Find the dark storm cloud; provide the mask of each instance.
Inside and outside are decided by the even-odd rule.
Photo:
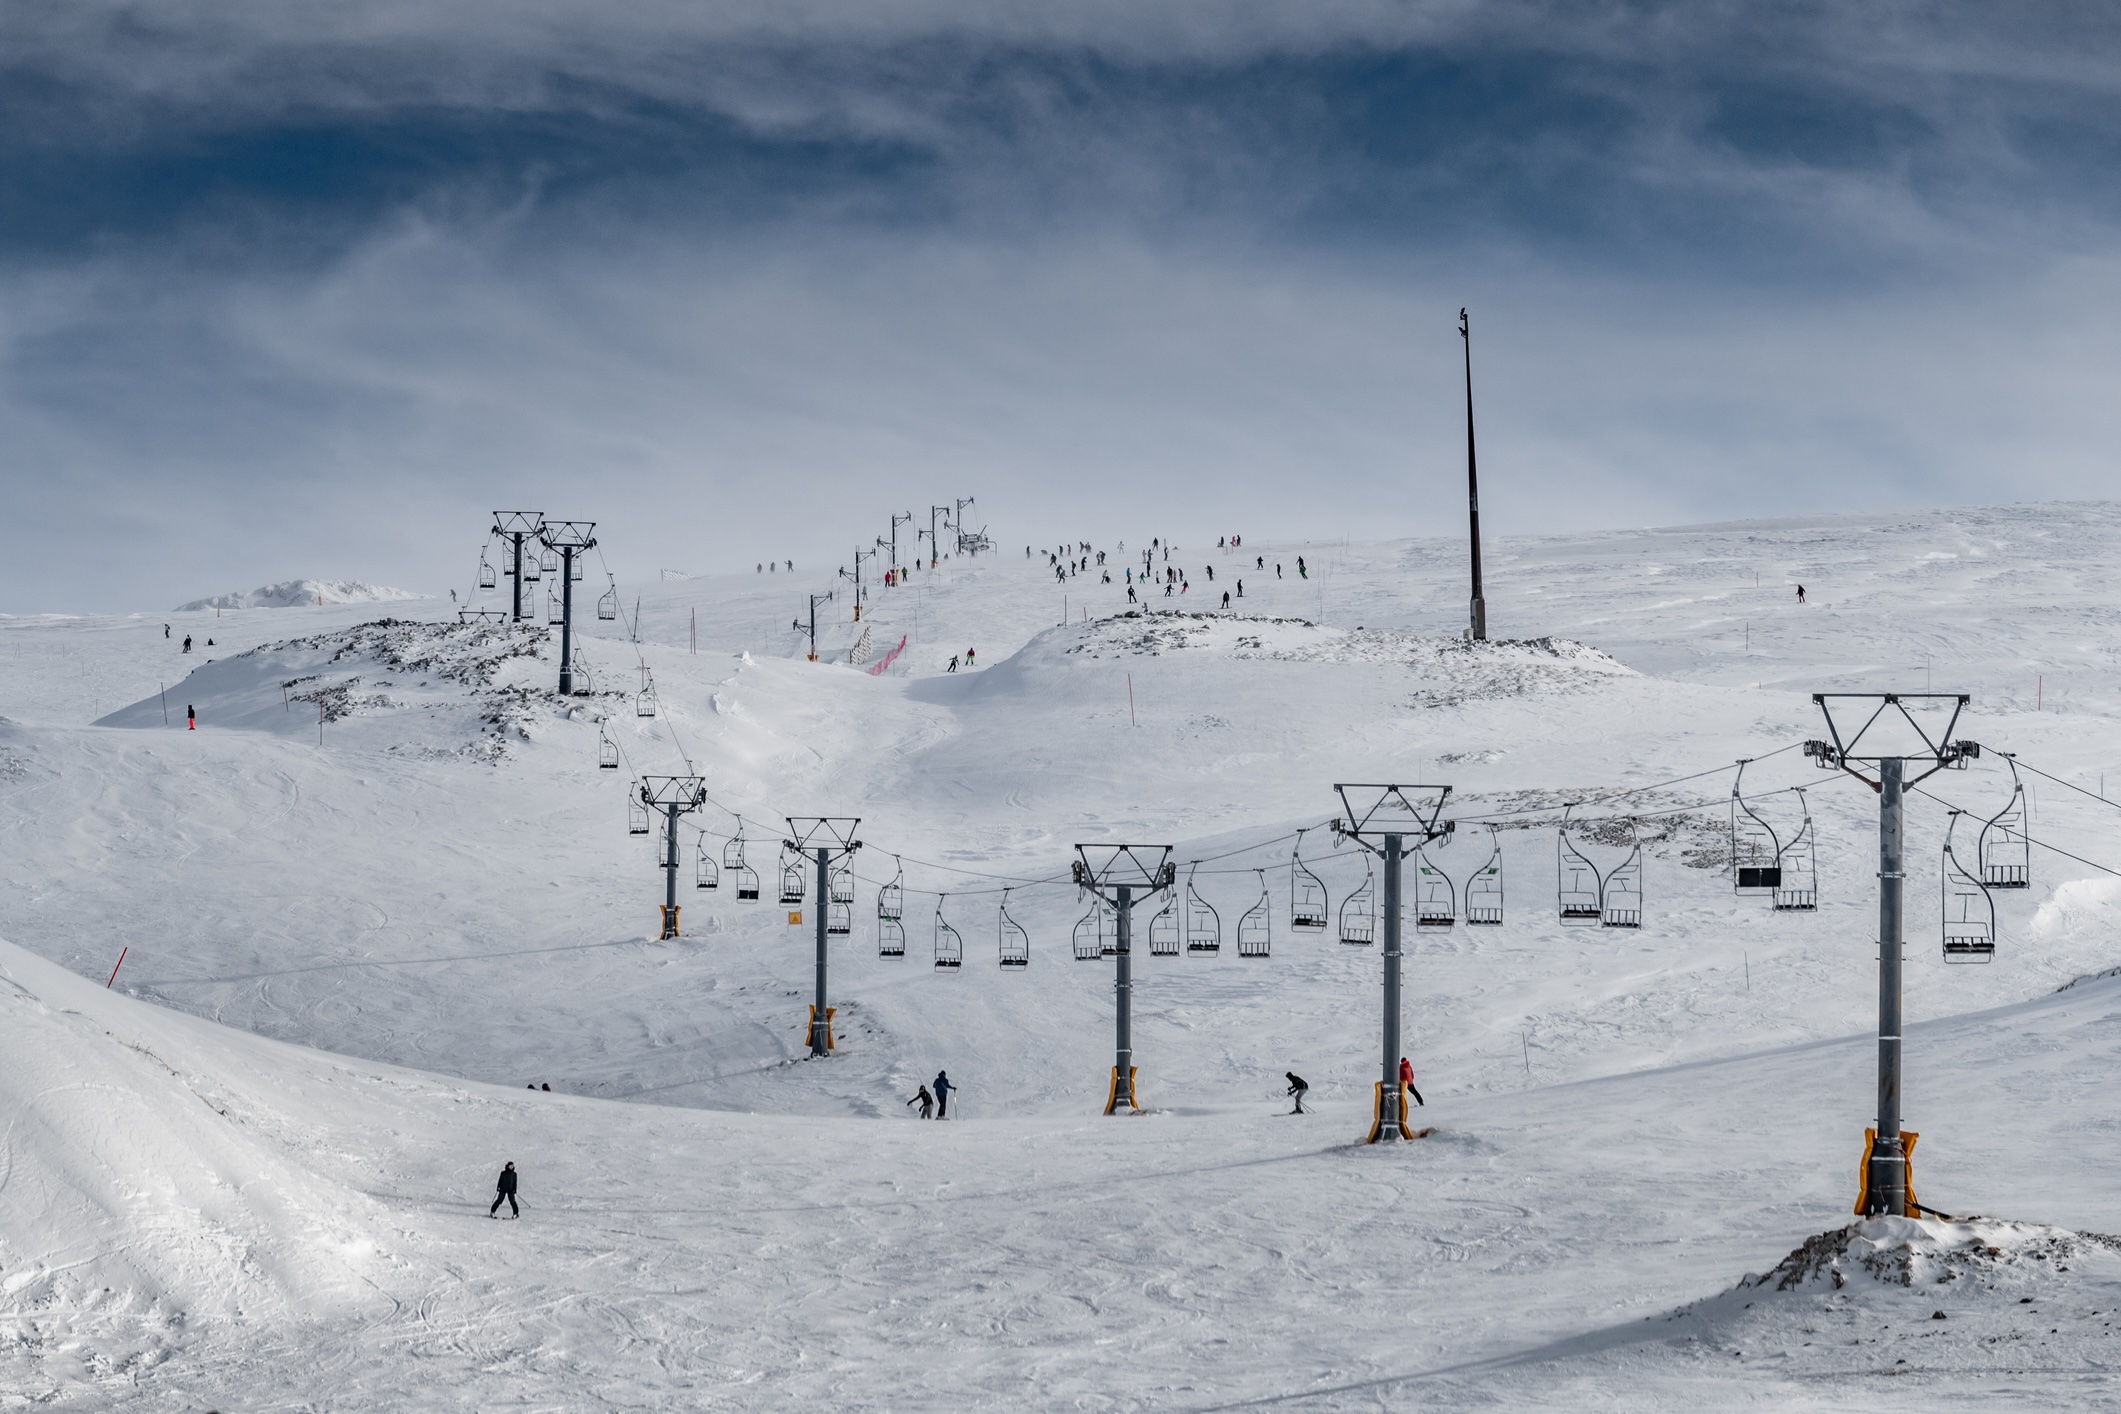
[[[244,5],[22,5],[0,11],[0,399],[10,479],[39,473],[56,530],[7,594],[90,593],[69,540],[115,503],[136,523],[182,527],[95,592],[156,602],[263,578],[325,571],[434,584],[442,526],[475,519],[497,484],[593,499],[635,518],[639,565],[746,556],[754,539],[805,536],[780,484],[836,488],[828,544],[944,475],[1026,515],[1144,484],[1145,514],[1196,515],[1203,499],[1335,531],[1353,497],[1447,484],[1451,313],[1470,299],[1491,329],[1499,501],[1524,525],[1779,510],[1759,487],[1892,500],[1981,497],[2004,450],[2042,469],[2025,491],[2083,492],[2105,414],[2055,397],[2113,363],[2103,335],[2121,144],[2112,20],[2063,7],[1418,4]],[[379,492],[426,501],[418,526],[372,510]],[[1424,490],[1371,524],[1420,531]],[[713,509],[715,530],[679,536],[669,514]],[[2015,327],[2012,355],[1998,358],[1988,320]],[[337,528],[327,548],[301,529],[324,517]]]

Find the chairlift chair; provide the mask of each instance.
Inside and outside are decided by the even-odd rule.
[[[562,626],[565,622],[565,605],[561,594],[555,589],[547,589],[547,626]]]
[[[745,857],[746,844],[741,818],[739,818],[737,833],[725,844],[723,852],[723,867],[729,874],[734,885],[736,899],[741,902],[754,902],[760,899],[760,882],[757,873],[747,865]]]
[[[582,555],[578,552],[571,560],[569,579],[578,583],[584,579],[585,571],[585,563]]]
[[[1730,808],[1731,857],[1735,893],[1744,896],[1772,895],[1781,885],[1781,844],[1772,826],[1747,802],[1742,793],[1743,772],[1749,762],[1741,759],[1733,785]]]
[[[599,620],[610,621],[617,618],[619,606],[619,598],[614,586],[599,598],[597,605],[597,616]]]
[[[1605,876],[1602,882],[1600,927],[1637,929],[1641,926],[1643,907],[1642,872],[1643,865],[1641,847],[1637,841],[1626,859]]]
[[[879,890],[877,908],[879,957],[903,957],[905,953],[905,938],[902,918],[903,902],[903,871],[901,863],[893,879]]]
[[[618,747],[600,726],[599,755],[599,763],[600,769],[617,770],[620,764]]]
[[[650,819],[648,806],[637,799],[629,799],[628,804],[628,829],[630,835],[645,835],[650,833]]]
[[[947,899],[946,895],[939,897],[934,918],[934,966],[938,969],[960,969],[962,964],[962,940],[957,930],[948,922],[943,913],[942,906]]]
[[[1994,956],[1996,930],[1994,905],[1988,884],[1961,865],[1954,848],[1954,836],[1962,811],[1952,810],[1943,847],[1942,876],[1942,943],[1946,963],[1989,963]]]
[[[1116,954],[1117,948],[1115,910],[1101,898],[1093,897],[1090,910],[1077,922],[1072,932],[1073,955],[1077,961],[1100,961],[1104,956]]]
[[[826,936],[849,936],[851,932],[851,908],[854,898],[854,885],[851,854],[843,852],[836,856],[828,870],[828,903],[826,911]]]
[[[702,835],[699,839],[696,854],[696,889],[711,891],[718,889],[720,872],[708,847],[706,835]]]
[[[1186,949],[1189,956],[1210,956],[1220,952],[1220,914],[1198,894],[1193,883],[1193,877],[1197,870],[1197,863],[1189,873],[1185,892],[1186,902]]]
[[[522,560],[521,581],[524,584],[538,582],[541,577],[540,563],[536,553],[526,553]]]
[[[1567,926],[1596,926],[1603,917],[1599,873],[1589,860],[1576,848],[1567,835],[1565,810],[1564,820],[1557,830],[1558,909],[1560,922]]]
[[[1297,932],[1321,932],[1327,927],[1329,912],[1329,897],[1321,880],[1305,866],[1301,858],[1301,836],[1304,831],[1299,831],[1292,855],[1291,898],[1291,930]]]
[[[1413,856],[1415,871],[1415,928],[1421,931],[1447,931],[1454,927],[1456,920],[1456,889],[1451,879],[1427,853],[1428,846],[1415,849]]]
[[[783,905],[800,905],[805,902],[806,892],[803,868],[803,855],[784,841],[779,858],[779,902]]]
[[[1365,878],[1362,884],[1344,900],[1339,912],[1339,939],[1343,945],[1369,946],[1375,943],[1376,925],[1374,876],[1365,857]]]
[[[1504,892],[1499,838],[1491,825],[1489,829],[1490,849],[1488,860],[1466,881],[1463,900],[1465,920],[1469,926],[1500,926],[1504,917]]]
[[[2013,792],[2005,808],[1985,823],[1978,836],[1979,878],[1989,889],[2004,888],[2011,889],[2028,888],[2030,883],[2030,845],[2024,830],[2025,819],[2024,796],[2013,754],[2003,753],[2013,775]]]
[[[477,584],[481,590],[491,590],[497,587],[497,575],[495,570],[482,552],[479,563]]]
[[[1240,917],[1238,924],[1237,950],[1239,958],[1265,958],[1271,955],[1271,901],[1263,870],[1257,870],[1261,892],[1258,901]]]
[[[1167,897],[1165,904],[1150,920],[1148,931],[1150,956],[1178,956],[1180,949],[1180,931],[1177,913],[1177,899],[1175,894]]]
[[[538,564],[541,571],[547,574],[557,571],[560,567],[560,557],[558,551],[551,548],[545,548],[538,557]]]
[[[1029,966],[1029,935],[1009,914],[1007,908],[1007,891],[1005,887],[999,908],[998,925],[999,963],[1002,968],[1020,968]]]
[[[1772,909],[1778,912],[1817,911],[1818,893],[1816,870],[1815,826],[1804,800],[1803,791],[1797,793],[1803,818],[1795,833],[1780,849],[1777,882],[1772,895]]]

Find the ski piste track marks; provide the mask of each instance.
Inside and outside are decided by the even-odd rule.
[[[0,1080],[61,1063],[84,1074],[13,1095],[0,1174],[0,1387],[47,1391],[57,1407],[747,1408],[1388,1406],[1405,1397],[1464,1406],[1922,1408],[2007,1397],[2050,1408],[2102,1407],[2101,1332],[2059,1306],[2112,1311],[2103,1270],[2055,1274],[2029,1322],[1956,1293],[1868,1294],[1848,1309],[1901,1332],[1827,1361],[1808,1342],[1839,1310],[1788,1302],[1748,1311],[1716,1295],[1845,1216],[1870,1089],[1872,803],[1864,792],[1819,792],[1821,914],[1795,921],[1734,902],[1723,874],[1653,848],[1642,933],[1567,935],[1551,919],[1551,831],[1505,831],[1506,926],[1409,938],[1407,1033],[1437,1133],[1399,1151],[1356,1146],[1375,1069],[1376,951],[1277,935],[1270,961],[1163,959],[1137,969],[1137,1046],[1150,1113],[1125,1123],[1090,1118],[1110,1061],[1110,967],[1063,960],[1079,905],[1065,886],[1010,895],[1034,942],[1027,976],[994,969],[990,888],[1063,874],[1076,840],[1169,839],[1226,912],[1341,779],[1449,780],[1468,804],[1633,792],[1626,813],[1687,807],[1648,794],[1697,773],[1712,816],[1726,763],[1815,735],[1808,691],[1902,685],[1930,651],[1938,685],[1974,692],[1979,737],[2092,791],[2119,694],[2086,587],[2112,583],[2121,511],[2075,505],[1506,542],[1490,597],[1496,626],[1593,645],[1618,667],[1529,692],[1462,691],[1481,660],[1438,647],[1460,608],[1453,545],[1245,547],[1312,561],[1313,580],[1246,593],[1257,620],[1188,619],[1187,647],[1097,663],[1067,649],[1107,632],[1105,603],[1071,583],[1092,622],[1057,626],[1052,584],[1000,557],[870,601],[879,632],[924,626],[890,677],[800,663],[756,628],[787,620],[750,575],[643,590],[642,635],[662,715],[608,721],[637,770],[670,770],[679,739],[764,848],[786,809],[863,815],[868,879],[904,852],[913,921],[946,889],[968,947],[963,975],[937,976],[916,926],[904,961],[875,958],[863,899],[833,967],[843,1049],[825,1066],[801,1059],[810,943],[775,911],[682,890],[687,938],[654,941],[652,859],[621,827],[621,782],[595,770],[593,718],[527,709],[497,761],[452,756],[452,705],[358,708],[326,734],[238,676],[247,647],[342,640],[375,611],[295,608],[208,615],[231,718],[161,738],[159,621],[0,619],[12,665],[2,899],[15,940],[76,970],[38,983],[67,1032],[0,1025]],[[2003,951],[1990,969],[1944,969],[1934,957],[1934,898],[1910,888],[1908,1123],[1925,1131],[1917,1178],[1931,1201],[2099,1229],[2115,1194],[2106,1149],[2115,980],[2063,984],[2110,969],[2121,880],[2041,855],[2034,890],[2003,902]],[[2056,790],[2032,803],[2030,829],[2095,862],[2112,830],[2101,801]],[[975,1105],[943,1126],[885,1123],[942,1062]],[[527,1170],[524,1221],[487,1221],[493,1170],[512,1156]],[[154,1123],[191,1114],[220,1177],[202,1185]],[[553,665],[546,654],[499,665],[493,688],[534,704]],[[1307,1074],[1318,1113],[1284,1125],[1279,1074]],[[139,1003],[140,997],[323,1048],[295,1050]],[[1911,814],[1910,861],[1933,849],[1942,809]],[[1980,770],[1942,782],[1955,802],[1991,793]],[[632,664],[635,644],[592,639],[590,660]],[[1337,902],[1351,882],[1330,852],[1319,865]],[[1814,589],[1808,610],[1784,602],[1792,573]],[[969,642],[987,666],[941,674]]]

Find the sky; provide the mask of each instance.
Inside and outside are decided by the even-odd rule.
[[[0,482],[9,494],[0,612],[143,610],[295,576],[366,579],[439,594],[468,584],[493,509],[592,520],[620,576],[844,563],[903,513],[967,497],[1004,545],[1128,537],[1462,535],[1464,306],[1472,321],[1485,531],[1500,536],[1830,511],[2111,496],[2121,353],[2121,19],[2095,5],[1484,3],[800,0],[633,4],[24,0],[0,10]]]

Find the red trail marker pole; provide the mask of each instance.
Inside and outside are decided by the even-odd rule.
[[[121,948],[121,955],[114,966],[106,985],[107,990],[111,987],[129,949],[129,944]]]
[[[1134,697],[1131,680],[1131,672],[1127,674],[1127,679],[1130,713],[1130,726],[1138,726],[1135,713]]]

